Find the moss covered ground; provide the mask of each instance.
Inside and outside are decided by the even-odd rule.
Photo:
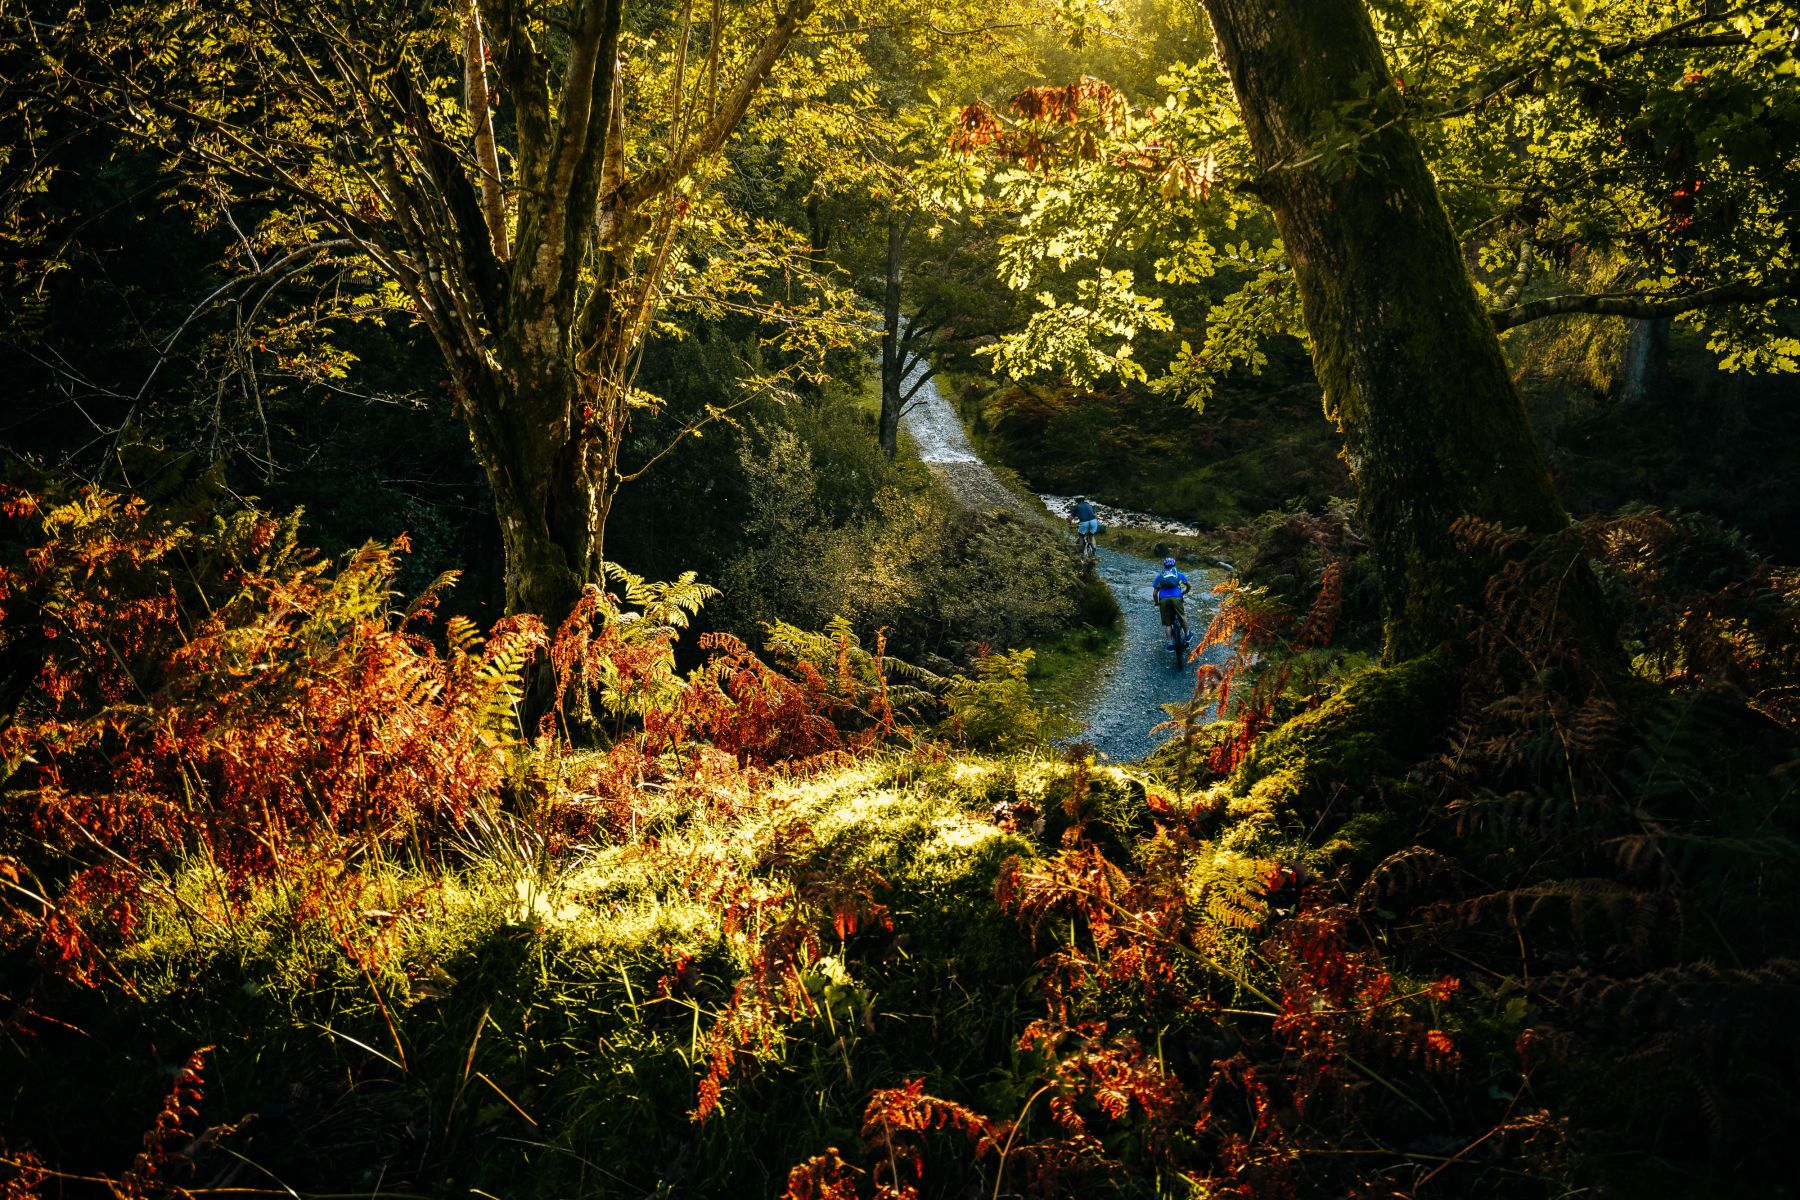
[[[8,1141],[54,1162],[122,1172],[169,1084],[171,1065],[196,1047],[211,1046],[205,1111],[243,1127],[229,1142],[246,1184],[317,1193],[537,1196],[778,1194],[789,1166],[828,1144],[852,1142],[867,1089],[923,1073],[979,1097],[1030,1014],[1030,946],[992,898],[1002,862],[1037,853],[1032,841],[995,826],[993,805],[1046,793],[1058,769],[1028,760],[879,760],[747,788],[740,783],[645,811],[632,838],[573,849],[554,875],[504,870],[505,855],[473,847],[467,870],[422,875],[391,867],[369,882],[370,907],[354,916],[383,928],[377,949],[354,957],[330,919],[305,913],[304,897],[270,892],[221,923],[191,920],[201,902],[159,907],[116,960],[131,993],[57,986],[35,1003],[59,1019],[4,1047]],[[792,892],[828,882],[861,888],[864,925],[807,951],[801,973],[812,1012],[778,1020],[748,1038],[716,1111],[703,1123],[692,1118],[714,1028],[742,980],[755,976],[759,933],[733,921],[783,921]],[[176,877],[178,893],[211,886],[198,868]]]

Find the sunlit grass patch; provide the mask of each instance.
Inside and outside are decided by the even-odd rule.
[[[443,1139],[434,1170],[496,1195],[565,1195],[613,1186],[653,1192],[671,1146],[685,1147],[696,1188],[716,1194],[743,1186],[769,1195],[796,1149],[851,1125],[865,1085],[1002,1053],[1021,1027],[1030,943],[994,900],[995,879],[1007,859],[1038,855],[1036,843],[993,823],[996,796],[1050,796],[1067,765],[1028,756],[997,758],[872,752],[841,767],[794,774],[746,772],[735,789],[724,782],[646,792],[644,813],[617,835],[564,846],[528,871],[510,850],[486,858],[472,842],[431,868],[375,859],[339,871],[327,889],[268,882],[227,897],[203,860],[146,876],[144,916],[110,958],[133,988],[83,1017],[85,1040],[55,1054],[56,1072],[76,1082],[107,1071],[110,1087],[45,1104],[42,1115],[62,1128],[133,1132],[162,1078],[150,1049],[218,1046],[210,1062],[222,1108],[286,1112],[325,1141],[268,1143],[257,1162],[302,1191],[324,1168],[302,1145],[334,1146],[331,1179],[367,1172],[373,1188],[411,1127]],[[799,1007],[758,1013],[706,1123],[689,1120],[718,1025],[736,1010],[744,985],[770,971],[771,937],[789,917],[811,924],[819,940],[793,964]],[[944,1004],[957,987],[991,998],[980,1004]]]

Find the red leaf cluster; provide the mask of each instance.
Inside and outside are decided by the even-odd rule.
[[[1196,664],[1195,689],[1183,715],[1170,725],[1183,730],[1182,778],[1186,775],[1187,752],[1196,734],[1201,714],[1210,710],[1236,723],[1232,735],[1215,741],[1207,752],[1206,768],[1219,777],[1228,774],[1246,757],[1258,738],[1292,713],[1281,709],[1293,692],[1309,693],[1317,683],[1317,664],[1306,652],[1329,646],[1342,605],[1343,567],[1333,560],[1323,568],[1318,596],[1300,619],[1262,594],[1229,581],[1215,589],[1222,599],[1208,628],[1189,655]],[[1204,655],[1221,646],[1229,652],[1222,666],[1204,661]]]
[[[741,764],[766,766],[778,762],[809,758],[845,748],[845,739],[833,717],[844,705],[832,692],[831,681],[811,663],[797,662],[787,671],[778,670],[758,657],[740,639],[717,631],[701,636],[700,645],[714,653],[706,668],[693,677],[674,711],[658,716],[651,726],[652,735],[673,746],[683,739],[698,738],[735,757]]]
[[[1302,1195],[1319,1182],[1314,1155],[1360,1144],[1356,1130],[1389,1096],[1370,1084],[1398,1064],[1447,1073],[1460,1062],[1455,1038],[1437,1023],[1437,1009],[1453,1000],[1459,984],[1449,977],[1408,991],[1397,986],[1377,949],[1363,939],[1350,909],[1320,903],[1302,871],[1274,863],[1247,878],[1256,920],[1221,923],[1188,895],[1185,865],[1200,845],[1179,829],[1166,829],[1132,868],[1116,865],[1097,847],[1072,848],[1033,868],[1012,863],[997,882],[998,901],[1033,928],[1054,924],[1058,949],[1040,964],[1047,1014],[1023,1033],[1017,1051],[1034,1087],[1016,1119],[1004,1122],[951,1105],[943,1125],[967,1132],[978,1160],[992,1154],[1003,1187],[1029,1196],[1078,1194],[1123,1178],[1180,1174],[1217,1195],[1255,1200]],[[915,1196],[926,1166],[920,1141],[890,1132],[865,1146],[874,1196]],[[877,1093],[870,1106],[893,1131],[926,1129],[939,1104],[913,1084]],[[799,1168],[789,1195],[854,1195],[863,1175],[833,1154]],[[1335,1163],[1338,1181],[1356,1177],[1354,1156]],[[1154,1050],[1129,1030],[1158,1029]]]
[[[335,567],[299,545],[297,520],[198,502],[185,511],[87,487],[62,500],[13,489],[0,494],[0,814],[49,848],[40,861],[0,860],[13,882],[0,933],[11,944],[34,942],[51,966],[89,982],[104,974],[107,944],[130,935],[147,905],[182,905],[201,921],[220,921],[259,886],[279,878],[301,905],[295,919],[324,918],[359,959],[375,953],[395,923],[363,920],[363,911],[398,909],[364,866],[391,853],[428,854],[476,808],[498,798],[551,810],[550,840],[633,828],[648,788],[727,796],[754,789],[753,771],[804,764],[888,737],[897,726],[878,643],[870,670],[852,670],[850,635],[839,633],[835,671],[799,660],[777,669],[725,634],[705,637],[711,660],[684,680],[674,668],[676,626],[624,611],[618,597],[591,587],[551,638],[535,616],[506,617],[483,638],[465,618],[450,618],[438,639],[426,633],[443,580],[404,613],[392,608],[394,574],[406,543],[369,544]],[[596,695],[620,721],[612,748],[576,769],[563,765],[553,716],[592,729]],[[555,708],[527,764],[519,726],[526,690],[545,660],[555,684]],[[212,873],[205,901],[178,897],[160,871],[179,862]],[[862,926],[879,907],[864,903],[822,909],[844,932]],[[552,774],[585,792],[551,795]],[[779,964],[783,955],[768,941],[762,958]]]
[[[163,1197],[180,1198],[190,1196],[188,1192],[175,1184],[172,1177],[182,1168],[190,1165],[204,1089],[204,1065],[206,1057],[214,1048],[208,1045],[194,1051],[180,1068],[168,1093],[143,1138],[143,1148],[113,1191],[126,1200],[158,1200]]]
[[[1085,76],[1069,84],[1026,87],[1009,99],[1005,117],[979,99],[960,110],[949,139],[950,151],[966,158],[982,152],[1029,172],[1050,172],[1064,165],[1105,161],[1110,167],[1156,182],[1165,198],[1179,194],[1207,198],[1219,177],[1218,155],[1212,148],[1198,154],[1184,153],[1158,138],[1132,139],[1132,112],[1125,94],[1103,80]]]

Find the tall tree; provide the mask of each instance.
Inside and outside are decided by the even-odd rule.
[[[785,0],[773,6],[725,0],[628,15],[624,0],[475,0],[422,4],[399,0],[228,0],[218,5],[122,4],[92,18],[70,10],[61,21],[22,21],[22,41],[37,48],[41,102],[110,127],[124,143],[158,152],[183,201],[245,229],[245,251],[298,263],[330,255],[359,265],[369,303],[408,311],[428,329],[443,357],[456,407],[491,483],[505,547],[507,606],[558,618],[599,574],[607,516],[617,489],[643,466],[622,458],[634,413],[657,402],[633,385],[643,342],[670,294],[702,312],[780,309],[790,351],[805,328],[841,339],[854,324],[826,289],[806,289],[810,265],[803,238],[734,210],[719,196],[728,146],[772,82],[781,79],[786,103],[816,97],[854,68],[854,54],[823,72],[793,59],[818,0]],[[791,287],[772,299],[759,295],[758,279],[784,277]]]
[[[1468,515],[1543,534],[1567,525],[1493,326],[1474,288],[1429,169],[1413,135],[1398,122],[1400,100],[1363,0],[1204,0],[1261,171],[1260,192],[1272,209],[1294,271],[1328,414],[1341,429],[1384,590],[1387,653],[1407,656],[1430,648],[1448,634],[1457,603],[1474,599],[1481,569],[1465,562],[1452,541],[1451,524]],[[1321,155],[1321,143],[1351,115],[1369,123],[1352,158]]]
[[[1405,654],[1435,641],[1483,572],[1454,554],[1448,524],[1465,513],[1544,533],[1566,522],[1502,359],[1494,331],[1567,313],[1703,320],[1726,366],[1794,370],[1800,345],[1773,320],[1773,306],[1800,293],[1792,240],[1800,220],[1790,201],[1800,133],[1792,27],[1775,0],[1738,5],[1625,3],[1602,14],[1575,0],[1527,6],[1412,0],[1378,6],[1379,23],[1360,0],[1264,6],[1205,0],[1225,78],[1206,64],[1168,67],[1156,97],[1135,98],[1095,81],[1022,91],[1003,114],[972,104],[958,136],[1007,163],[995,180],[1027,218],[1018,234],[1002,239],[1002,274],[1040,304],[1028,323],[994,348],[998,365],[1018,375],[1053,368],[1080,382],[1108,372],[1203,401],[1221,372],[1261,362],[1260,338],[1289,330],[1309,338],[1331,419],[1341,428],[1386,585],[1390,650]],[[1136,334],[1176,327],[1164,306],[1214,276],[1239,289],[1212,302],[1199,349],[1181,343],[1164,369],[1134,359]]]
[[[1372,9],[1393,91],[1382,103],[1347,103],[1318,126],[1313,153],[1324,168],[1357,162],[1366,136],[1401,123],[1419,140],[1466,256],[1479,263],[1476,287],[1500,330],[1568,314],[1681,321],[1704,330],[1724,369],[1800,371],[1800,345],[1778,315],[1800,297],[1800,217],[1793,180],[1800,176],[1800,49],[1788,0],[1752,0],[1730,7],[1701,0],[1624,0],[1599,9],[1584,0],[1401,0]],[[1002,364],[1026,370],[1050,360],[1079,372],[1113,368],[1101,347],[1165,325],[1152,299],[1178,304],[1222,264],[1266,266],[1208,327],[1209,347],[1174,364],[1203,393],[1210,373],[1245,360],[1256,331],[1279,331],[1280,313],[1257,298],[1289,276],[1279,248],[1242,223],[1257,212],[1257,166],[1229,86],[1212,64],[1173,58],[1150,91],[1140,82],[1119,92],[1140,111],[1126,116],[1107,106],[1113,91],[1095,87],[1082,113],[1014,101],[1007,159],[1039,178],[1000,177],[1027,218],[1001,264],[1014,286],[1040,297],[1044,309],[1003,349]],[[1219,188],[1154,192],[1146,166],[1211,161]],[[1215,338],[1222,323],[1241,328],[1249,337]],[[1142,71],[1134,62],[1098,65],[1102,71]],[[1118,259],[1139,268],[1127,286]]]
[[[901,417],[935,371],[927,357],[944,342],[954,321],[959,336],[971,336],[969,314],[959,303],[972,264],[962,254],[974,226],[971,213],[953,214],[943,197],[969,170],[944,152],[948,117],[935,89],[968,86],[1002,71],[1012,77],[1031,68],[1030,35],[1048,36],[1053,22],[1019,0],[997,0],[963,15],[964,27],[890,28],[871,36],[864,50],[872,75],[855,125],[841,130],[846,153],[833,157],[831,173],[819,176],[807,210],[816,248],[849,271],[880,316],[878,445],[891,460],[897,455]],[[976,273],[991,278],[991,267],[983,260]]]

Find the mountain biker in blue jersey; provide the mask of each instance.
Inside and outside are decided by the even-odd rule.
[[[1084,555],[1092,555],[1095,549],[1094,538],[1101,528],[1096,510],[1084,494],[1076,497],[1070,512],[1070,519],[1077,523],[1078,539],[1080,552]]]
[[[1184,643],[1188,634],[1185,617],[1185,598],[1191,590],[1189,578],[1179,570],[1173,556],[1163,559],[1163,570],[1156,576],[1153,586],[1155,601],[1161,614],[1170,649],[1176,648],[1177,629]]]

